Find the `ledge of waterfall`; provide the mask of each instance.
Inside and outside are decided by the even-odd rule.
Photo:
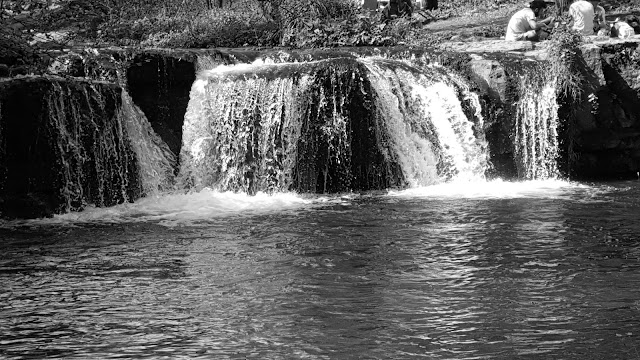
[[[399,66],[434,66],[459,74],[478,97],[482,122],[475,122],[474,131],[482,134],[487,143],[490,164],[486,176],[510,179],[520,178],[522,173],[515,149],[517,115],[524,98],[522,89],[528,73],[545,71],[547,53],[546,45],[524,42],[478,41],[470,43],[447,42],[435,49],[397,48],[352,48],[310,50],[266,49],[182,49],[84,48],[61,51],[50,67],[50,72],[59,76],[6,78],[0,82],[0,209],[2,217],[31,217],[81,209],[87,205],[106,206],[131,200],[171,185],[181,166],[177,158],[183,151],[183,128],[193,88],[201,71],[223,65],[232,67],[242,64],[304,64],[310,62],[328,61],[345,71],[362,67],[354,59],[375,58],[398,62]],[[554,101],[560,127],[558,135],[560,174],[573,179],[615,179],[636,177],[640,167],[640,36],[628,40],[590,39],[580,49],[580,71],[584,81],[583,96],[570,104],[562,98]],[[139,165],[141,157],[162,167],[163,180],[146,186],[143,179],[159,171]],[[149,154],[130,138],[133,132],[143,135],[160,147]],[[380,161],[377,168],[361,170],[369,173],[394,172],[391,163]],[[406,179],[385,182],[377,177],[369,182],[380,186],[406,184]],[[258,77],[271,76],[282,77],[287,73],[262,70],[251,76]],[[373,86],[366,80],[358,80],[357,86],[365,90]],[[135,128],[126,122],[131,118],[143,119]],[[462,107],[466,113],[471,114],[468,104]],[[322,176],[319,172],[313,182],[319,182]],[[244,69],[239,76],[249,78]],[[371,111],[354,107],[351,111]],[[104,143],[96,148],[96,138]],[[252,172],[245,169],[241,178]],[[372,142],[378,135],[371,133]]]

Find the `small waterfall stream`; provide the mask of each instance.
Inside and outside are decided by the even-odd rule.
[[[124,124],[132,149],[136,155],[139,174],[144,193],[147,196],[156,195],[173,189],[175,184],[174,171],[177,161],[176,157],[171,151],[166,144],[155,132],[146,118],[144,114],[134,103],[127,91],[123,90],[121,94],[122,105],[118,112],[119,122]]]
[[[557,163],[559,155],[558,124],[558,108],[555,81],[547,79],[533,79],[526,77],[521,82],[520,99],[517,106],[515,139],[515,153],[518,164],[520,176],[525,179],[555,179],[560,176]]]

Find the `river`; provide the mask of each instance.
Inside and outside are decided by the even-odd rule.
[[[193,359],[398,359],[402,358],[457,359],[565,358],[569,359],[640,358],[640,185],[638,181],[591,184],[555,181],[509,183],[499,181],[475,184],[447,184],[407,190],[325,196],[304,196],[292,194],[250,196],[206,191],[188,195],[167,195],[105,209],[94,209],[38,220],[1,222],[0,231],[0,357],[4,359],[112,359],[116,358]]]

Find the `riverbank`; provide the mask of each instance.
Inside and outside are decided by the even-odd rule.
[[[226,4],[223,8],[209,10],[197,4],[187,9],[171,2],[145,10],[137,6],[118,9],[88,1],[64,0],[45,3],[37,1],[23,1],[20,7],[17,2],[4,2],[0,11],[0,77],[44,73],[52,60],[60,50],[76,47],[103,48],[113,46],[165,48],[324,48],[370,46],[393,46],[432,47],[448,41],[470,42],[501,38],[510,16],[523,5],[520,1],[511,0],[498,2],[476,1],[440,2],[440,8],[423,16],[416,13],[411,20],[402,19],[386,24],[381,22],[379,13],[360,9],[345,1],[331,1],[321,8],[302,8],[298,5],[293,5],[299,16],[288,20],[274,13],[274,8],[265,8],[264,3],[247,1]],[[610,18],[623,15],[634,9],[627,2],[608,2],[607,12]]]

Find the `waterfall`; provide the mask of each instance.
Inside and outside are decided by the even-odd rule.
[[[436,67],[418,72],[409,67],[381,67],[386,62],[376,61],[367,61],[380,102],[389,132],[396,140],[395,150],[400,156],[403,169],[408,176],[410,185],[414,187],[435,184],[443,179],[465,181],[484,179],[484,174],[487,164],[486,146],[481,139],[477,139],[473,131],[473,125],[464,112],[460,97],[471,102],[478,122],[477,126],[482,127],[482,119],[479,100],[462,82]]]
[[[557,161],[559,154],[558,127],[558,105],[556,99],[555,81],[543,79],[533,79],[525,77],[521,80],[520,99],[517,105],[515,143],[515,153],[519,176],[526,179],[556,179],[559,175]]]
[[[98,89],[96,84],[74,84],[52,81],[52,87],[44,101],[47,111],[43,119],[46,123],[43,128],[49,133],[42,140],[51,144],[47,147],[53,149],[52,160],[56,165],[54,178],[48,180],[58,184],[61,211],[67,211],[81,209],[89,202],[98,206],[107,206],[126,201],[135,197],[138,190],[138,177],[135,171],[136,158],[129,149],[125,130],[112,111],[117,103],[118,92],[108,87]]]
[[[127,134],[132,148],[136,155],[139,175],[143,187],[144,195],[149,196],[156,195],[173,189],[174,185],[174,176],[173,172],[177,162],[176,157],[171,151],[167,145],[155,132],[144,114],[134,103],[127,91],[123,89],[121,95],[121,100],[122,104],[118,113],[119,121],[125,125]]]
[[[241,190],[250,193],[256,186],[261,189],[286,188],[291,180],[300,128],[298,112],[301,105],[296,102],[301,98],[301,90],[310,79],[306,77],[269,79],[256,77],[235,81],[227,81],[227,68],[205,72],[193,84],[190,102],[185,115],[183,131],[182,167],[180,172],[182,179],[197,188],[212,187],[221,190]]]
[[[300,63],[266,63],[222,65],[200,72],[192,88],[183,128],[180,177],[181,186],[198,190],[203,188],[249,192],[272,191],[334,192],[428,185],[451,180],[469,180],[483,178],[487,162],[486,145],[474,133],[474,128],[482,128],[479,101],[462,83],[438,67],[416,67],[403,62],[378,58],[334,58]],[[467,117],[465,107],[472,107],[473,120]]]
[[[30,77],[3,82],[0,98],[0,217],[37,217],[83,209],[89,205],[101,207],[132,201],[144,195],[152,195],[172,188],[175,158],[161,139],[154,133],[144,115],[133,103],[129,95],[117,85],[99,81],[80,81],[51,77]]]

